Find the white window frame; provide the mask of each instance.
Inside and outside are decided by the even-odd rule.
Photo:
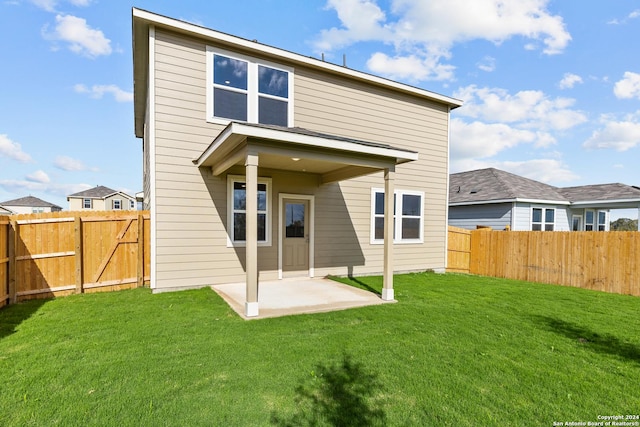
[[[83,198],[82,205],[83,209],[92,209],[93,205],[93,200],[90,198]],[[89,202],[88,205],[89,205],[87,208],[87,201]]]
[[[424,243],[424,207],[425,193],[421,191],[397,189],[394,192],[395,203],[394,226],[394,244],[420,244]],[[384,188],[371,188],[371,205],[370,228],[370,244],[375,245],[384,244],[384,239],[375,239],[375,221],[376,217],[382,217],[384,215],[376,214],[375,210],[376,194],[379,193],[385,194]],[[402,218],[419,218],[420,222],[419,227],[419,239],[401,239],[402,229]],[[397,215],[403,211],[402,210],[403,195],[420,196],[420,216]]]
[[[600,210],[596,212],[596,219],[595,217],[596,225],[596,230],[599,231],[608,231],[608,226],[607,228],[608,220],[609,216],[607,211]],[[600,214],[604,214],[604,222],[600,223]]]
[[[113,199],[112,202],[112,209],[115,210],[122,210],[122,200],[120,199]],[[116,203],[118,203],[118,207],[116,207]]]
[[[246,247],[246,241],[233,241],[234,221],[234,184],[238,182],[246,184],[246,176],[240,175],[227,175],[227,247]],[[266,211],[258,211],[258,213],[264,212],[266,214],[265,225],[265,241],[258,240],[258,246],[263,246],[265,247],[272,246],[272,219],[273,215],[272,198],[272,179],[259,177],[258,184],[265,184],[267,193],[266,198]]]
[[[132,199],[128,201],[130,202],[130,204],[129,202],[130,210],[135,210],[136,208],[136,201]]]
[[[556,221],[557,215],[556,208],[545,206],[531,206],[530,230],[534,231],[532,226],[535,224],[540,224],[541,228],[539,231],[555,231],[556,227]],[[542,213],[541,222],[533,222],[533,215],[534,209],[541,209]],[[554,213],[554,222],[546,222],[546,211],[551,209]],[[546,230],[546,225],[551,224],[553,225],[553,230]],[[539,230],[534,230],[537,231]]]
[[[584,223],[583,225],[584,220],[583,215],[576,214],[572,214],[571,227],[571,231],[584,231]],[[578,230],[573,230],[573,223],[575,219],[579,219],[579,225]]]
[[[594,210],[585,210],[584,230],[587,231],[596,231],[597,229],[597,212]],[[592,213],[593,214],[593,218],[592,222],[588,222],[588,213]],[[587,230],[588,226],[591,226],[591,230]]]
[[[214,116],[214,54],[222,55],[234,59],[247,62],[247,90],[228,88],[224,88],[231,91],[246,93],[248,98],[247,115],[247,123],[258,123],[259,112],[258,108],[260,96],[275,99],[282,100],[283,98],[258,93],[258,68],[260,65],[288,73],[287,126],[294,127],[294,68],[285,66],[267,61],[210,46],[207,46],[207,55],[206,59],[207,65],[206,78],[207,76],[206,95],[206,108],[207,122],[225,125],[234,120]]]

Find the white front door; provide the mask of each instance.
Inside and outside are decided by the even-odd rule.
[[[309,274],[310,223],[309,200],[301,199],[288,199],[283,199],[283,205],[281,234],[282,244],[282,267],[283,277],[308,276]]]

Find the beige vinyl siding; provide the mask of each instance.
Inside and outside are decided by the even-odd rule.
[[[244,247],[227,247],[227,176],[214,177],[209,170],[196,168],[191,161],[200,155],[224,127],[206,121],[206,44],[157,29],[155,36],[155,126],[156,256],[156,288],[171,288],[244,281]],[[396,189],[424,191],[424,244],[395,244],[395,267],[398,272],[445,268],[448,109],[444,105],[329,75],[321,75],[313,70],[297,67],[295,71],[294,125],[327,133],[384,143],[420,152],[420,161],[397,167]],[[336,274],[369,274],[382,272],[383,245],[370,245],[371,205],[371,187],[384,187],[382,172],[343,182],[318,186],[316,175],[259,169],[259,176],[272,178],[271,195],[272,233],[271,246],[258,248],[260,280],[277,279],[278,255],[278,193],[295,193],[315,196],[315,275]],[[235,167],[229,173],[243,176],[243,167]]]
[[[69,211],[77,211],[84,210],[83,207],[83,199],[81,198],[69,198]]]

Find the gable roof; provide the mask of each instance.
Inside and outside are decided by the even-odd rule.
[[[449,198],[449,205],[458,205],[505,202],[522,201],[530,201],[570,205],[605,203],[612,207],[615,202],[625,203],[632,202],[640,202],[640,188],[619,183],[590,185],[569,187],[556,187],[493,168],[489,168],[452,174],[450,175]]]
[[[268,56],[274,60],[295,64],[302,65],[331,74],[337,74],[354,80],[358,80],[372,85],[386,88],[398,92],[402,92],[447,105],[451,109],[462,106],[462,101],[454,98],[342,66],[260,43],[255,40],[250,40],[220,32],[201,26],[136,8],[132,8],[133,32],[134,103],[135,133],[137,137],[142,137],[146,107],[148,86],[146,80],[149,74],[149,26],[167,29],[226,47],[231,50],[238,49],[250,55]]]
[[[96,186],[96,187],[76,193],[67,196],[67,200],[72,197],[77,198],[103,199],[117,193],[124,195],[128,198],[133,199],[133,197],[125,193],[103,186]]]
[[[43,200],[33,196],[28,196],[20,198],[3,202],[0,203],[0,205],[5,206],[35,207],[47,207],[63,209],[61,207],[52,203]]]
[[[449,204],[466,204],[470,202],[481,202],[514,201],[518,199],[539,200],[558,202],[568,204],[569,200],[553,186],[493,168],[450,174]]]

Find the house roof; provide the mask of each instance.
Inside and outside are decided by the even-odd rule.
[[[450,174],[449,204],[466,204],[470,202],[513,201],[520,199],[542,200],[568,203],[567,198],[559,192],[557,187],[546,184],[493,168]]]
[[[5,206],[36,207],[47,207],[63,209],[61,207],[52,203],[43,200],[33,196],[28,196],[20,198],[3,202],[0,203],[0,205]]]
[[[67,196],[67,199],[72,198],[70,197],[80,198],[103,199],[117,193],[121,194],[129,198],[134,199],[125,193],[103,186],[96,186],[96,187]]]
[[[565,197],[573,202],[590,201],[615,201],[633,199],[640,200],[640,188],[619,183],[591,185],[559,188],[559,190]]]
[[[342,66],[260,43],[255,40],[250,40],[227,34],[197,25],[136,8],[132,8],[133,30],[134,98],[135,132],[137,137],[142,137],[147,98],[147,86],[146,81],[149,71],[149,27],[154,26],[200,38],[233,49],[239,49],[249,54],[260,55],[266,55],[275,60],[310,67],[327,73],[339,75],[396,91],[409,94],[447,105],[451,110],[462,105],[462,101],[454,98],[352,69]]]
[[[583,204],[619,207],[626,203],[640,203],[640,188],[619,183],[578,186],[561,188],[546,184],[493,168],[489,168],[452,174],[450,175],[449,198],[449,205],[458,205],[520,201],[530,201],[576,205]]]
[[[213,175],[218,175],[233,166],[243,164],[248,151],[260,152],[260,165],[267,168],[297,171],[319,174],[324,182],[367,174],[398,164],[418,160],[418,152],[394,147],[384,144],[325,134],[301,128],[292,128],[270,125],[230,122],[225,128],[193,163],[199,167],[212,167]]]

